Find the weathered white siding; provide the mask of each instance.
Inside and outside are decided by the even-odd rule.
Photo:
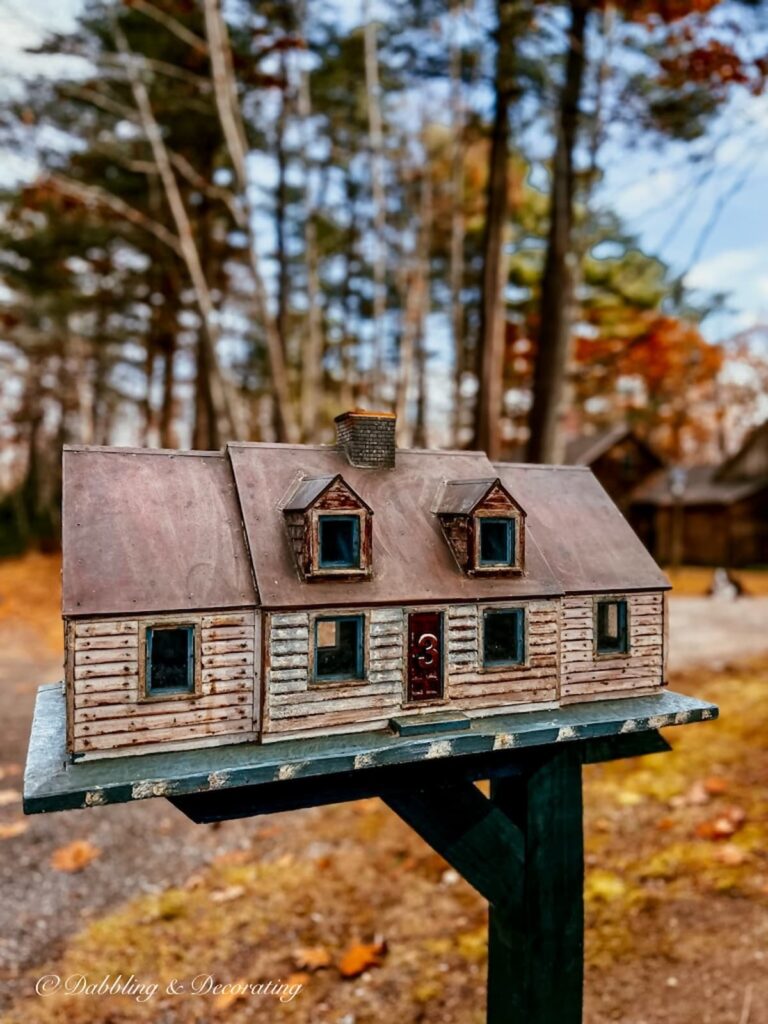
[[[629,651],[627,655],[613,656],[597,656],[595,645],[595,596],[568,596],[563,599],[563,614],[561,634],[561,659],[562,663],[561,700],[568,702],[614,696],[628,696],[628,691],[647,691],[663,685],[664,602],[662,593],[628,594],[629,638]]]
[[[406,671],[407,608],[383,608],[366,611],[340,610],[338,614],[365,614],[365,652],[366,678],[362,681],[317,683],[312,682],[312,650],[313,616],[306,612],[267,615],[264,630],[268,641],[263,739],[268,740],[317,731],[344,731],[385,727],[391,717],[420,713],[434,707],[436,702],[406,707],[407,684]],[[519,705],[555,701],[557,689],[559,599],[487,605],[491,607],[525,607],[527,616],[526,664],[489,669],[482,667],[481,636],[482,606],[458,605],[444,609],[444,706],[471,714],[485,714]],[[334,614],[329,608],[323,614]]]
[[[365,659],[367,678],[361,681],[312,683],[311,679],[313,651],[310,644],[312,616],[307,612],[268,615],[265,627],[269,645],[266,674],[266,695],[264,713],[264,733],[278,738],[285,734],[317,729],[364,727],[368,729],[383,727],[400,708],[403,690],[403,658],[404,615],[400,608],[371,609],[365,613]]]
[[[254,738],[254,694],[258,694],[259,648],[256,613],[252,612],[185,616],[178,621],[199,626],[201,670],[201,692],[184,698],[141,700],[138,665],[141,623],[159,621],[154,618],[80,620],[68,623],[67,683],[69,695],[69,733],[72,752],[80,755],[105,756],[245,740]]]
[[[558,668],[558,639],[560,599],[483,606],[469,605],[451,606],[446,617],[448,668],[446,694],[452,705],[466,712],[503,708],[511,705],[555,701],[557,694]],[[487,608],[524,608],[526,617],[525,663],[518,666],[484,667],[482,661],[481,634],[483,610]]]

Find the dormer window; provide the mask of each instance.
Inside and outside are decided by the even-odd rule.
[[[488,480],[452,480],[444,483],[433,510],[438,515],[445,537],[460,568],[469,575],[509,575],[522,573],[524,569],[525,512],[497,478]]]
[[[293,487],[282,507],[290,544],[300,573],[306,581],[335,579],[362,580],[369,578],[372,571],[372,510],[344,479],[338,473],[336,476],[301,478]]]
[[[478,517],[477,521],[478,553],[478,563],[482,566],[492,566],[515,567],[515,522],[514,518]]]
[[[360,569],[360,518],[355,515],[322,515],[318,515],[318,566],[322,569]]]

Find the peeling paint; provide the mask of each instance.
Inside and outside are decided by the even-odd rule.
[[[217,789],[226,786],[229,781],[229,773],[225,771],[213,771],[208,776],[208,785],[209,789]]]
[[[132,786],[132,798],[138,800],[153,797],[163,797],[169,795],[173,787],[171,779],[161,781],[147,781],[136,783]]]
[[[295,763],[287,763],[280,765],[276,774],[276,779],[282,781],[294,778],[306,764],[306,762],[297,762]]]
[[[499,733],[494,738],[493,749],[496,750],[513,748],[516,744],[516,738],[513,734],[505,733]]]
[[[655,715],[657,716],[652,716],[647,719],[647,728],[652,729],[657,729],[669,724],[670,724],[670,716],[666,715]]]
[[[557,742],[575,739],[577,738],[577,729],[573,726],[565,726],[558,729]]]
[[[356,769],[369,767],[373,765],[375,761],[374,756],[372,752],[365,752],[356,755],[354,759],[354,768]]]
[[[84,802],[84,806],[93,806],[106,804],[106,794],[101,790],[93,790],[85,793]]]
[[[453,750],[453,741],[449,740],[439,740],[431,743],[425,755],[425,759],[431,759],[449,756]]]
[[[628,719],[621,725],[620,733],[623,734],[634,732],[638,730],[639,724],[637,720],[632,719]]]

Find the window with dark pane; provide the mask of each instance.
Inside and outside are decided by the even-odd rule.
[[[486,666],[521,664],[525,659],[525,639],[524,632],[525,614],[523,609],[496,609],[485,611],[483,626],[483,661]]]
[[[510,518],[488,518],[482,517],[477,520],[479,525],[479,561],[481,565],[515,565],[515,521]]]
[[[148,693],[154,694],[180,692],[192,692],[194,688],[194,626],[175,626],[166,628],[153,627],[147,629],[146,640],[146,688]]]
[[[315,623],[315,656],[314,675],[316,680],[345,679],[363,679],[363,616],[338,616],[318,618]]]
[[[327,515],[319,517],[319,567],[324,568],[360,568],[360,520],[358,516],[344,515]]]
[[[621,654],[628,653],[627,604],[626,600],[602,600],[597,603],[597,650],[599,654],[605,654],[614,653]]]

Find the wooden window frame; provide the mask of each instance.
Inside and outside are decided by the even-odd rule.
[[[529,655],[529,610],[527,602],[522,604],[484,605],[478,606],[478,670],[490,672],[506,668],[530,668]],[[486,662],[485,655],[485,623],[486,615],[501,612],[517,612],[520,616],[520,640],[522,651],[522,656],[520,660],[512,661],[498,661]]]
[[[360,516],[354,513],[346,513],[324,512],[317,513],[317,542],[318,546],[317,557],[319,571],[324,572],[329,570],[340,569],[353,572],[360,571],[363,558],[362,545],[362,533]],[[357,560],[349,563],[339,562],[325,562],[322,557],[323,540],[322,533],[324,522],[329,520],[349,522],[353,523],[353,547],[356,547]]]
[[[369,577],[372,553],[369,549],[370,513],[365,509],[346,509],[338,512],[320,509],[312,509],[308,515],[310,569],[307,579],[330,579],[337,577],[348,579],[364,579]],[[358,518],[359,556],[359,565],[355,567],[324,567],[320,563],[319,521],[321,517],[331,517],[333,516]]]
[[[628,658],[632,655],[631,644],[631,608],[628,596],[624,594],[606,594],[595,596],[593,600],[593,647],[595,660],[608,660],[618,658]],[[599,609],[601,605],[615,603],[624,607],[623,621],[624,639],[624,647],[620,650],[601,650],[600,646],[599,625]]]
[[[202,695],[202,632],[200,619],[186,617],[162,617],[149,620],[139,620],[138,653],[138,699],[140,703],[153,703],[172,700],[193,700]],[[148,630],[183,628],[193,629],[193,685],[191,689],[171,692],[151,691],[148,684],[147,661],[148,645],[147,640]]]
[[[507,515],[501,515],[495,510],[487,510],[479,509],[474,512],[467,526],[471,526],[471,542],[469,546],[471,553],[471,564],[469,568],[472,574],[507,575],[519,574],[523,572],[524,544],[524,536],[523,517],[518,513],[514,511]],[[484,519],[511,522],[513,531],[513,560],[507,563],[501,562],[490,563],[481,561],[481,524]]]
[[[365,612],[351,611],[336,612],[324,610],[310,615],[308,687],[322,687],[326,685],[365,685],[368,681],[368,616]],[[333,621],[340,619],[354,619],[360,622],[358,650],[359,675],[351,676],[317,676],[317,652],[318,654],[317,633],[318,622]]]

